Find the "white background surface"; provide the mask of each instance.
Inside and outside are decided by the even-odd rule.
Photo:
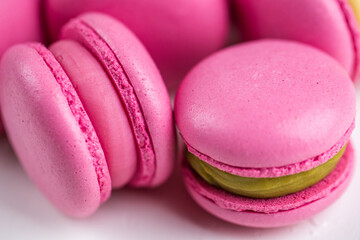
[[[257,229],[241,227],[219,220],[198,207],[188,195],[182,183],[179,168],[164,186],[154,190],[132,189],[124,189],[113,192],[112,196],[109,201],[102,205],[95,215],[87,219],[81,220],[70,219],[60,213],[48,202],[28,179],[23,171],[6,140],[2,139],[0,143],[0,240],[21,239],[59,239],[63,240],[78,239],[147,239],[244,239],[293,239],[360,240],[360,165],[358,157],[355,172],[352,182],[346,192],[338,201],[323,212],[310,219],[293,226],[274,229]],[[360,155],[360,113],[358,105],[358,114],[357,125],[352,138],[358,156]],[[360,95],[358,90],[358,104]]]

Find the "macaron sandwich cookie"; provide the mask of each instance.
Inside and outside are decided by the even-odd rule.
[[[17,155],[29,176],[57,208],[69,215],[75,217],[83,217],[91,215],[109,196],[112,188],[119,188],[126,185],[137,187],[154,187],[164,182],[171,172],[175,149],[175,133],[169,96],[158,70],[144,47],[129,29],[121,23],[103,14],[89,13],[72,20],[64,26],[59,40],[47,49],[39,43],[28,43],[14,46],[4,54],[0,67],[0,98],[2,115],[7,133]]]
[[[238,21],[238,26],[245,40],[253,40],[265,38],[274,38],[292,40],[302,42],[313,46],[326,52],[340,62],[348,72],[354,81],[359,77],[360,56],[359,15],[360,4],[358,0],[294,0],[290,1],[286,0],[234,0]]]
[[[179,87],[175,101],[175,120],[180,133],[187,147],[183,167],[184,180],[190,194],[199,205],[212,214],[232,223],[254,227],[276,227],[292,224],[310,217],[327,207],[343,193],[350,180],[354,163],[353,148],[349,140],[354,127],[356,97],[352,82],[348,74],[338,62],[316,48],[300,43],[284,40],[260,40],[230,47],[212,55],[201,62],[188,74]]]

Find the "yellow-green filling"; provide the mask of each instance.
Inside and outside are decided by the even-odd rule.
[[[354,12],[358,22],[360,25],[360,1],[358,0],[349,0],[349,2]]]
[[[252,178],[233,175],[218,169],[201,160],[191,153],[187,152],[187,158],[193,170],[203,179],[210,184],[223,189],[231,193],[253,198],[269,198],[278,197],[300,191],[315,184],[325,178],[335,167],[346,149],[346,145],[332,158],[326,162],[310,170],[296,174],[272,178]]]

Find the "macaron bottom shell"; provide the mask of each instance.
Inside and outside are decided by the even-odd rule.
[[[347,149],[335,169],[324,179],[318,183],[300,192],[276,198],[266,199],[258,199],[248,198],[231,194],[208,184],[197,176],[193,172],[184,160],[183,172],[186,188],[195,201],[206,210],[210,213],[226,221],[236,224],[245,226],[262,228],[279,227],[293,224],[311,217],[326,208],[342,195],[349,183],[353,173],[354,157],[354,150],[349,142]]]

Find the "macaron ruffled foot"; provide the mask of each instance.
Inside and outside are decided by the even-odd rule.
[[[192,169],[203,179],[210,184],[231,193],[252,198],[270,198],[279,197],[300,191],[317,183],[329,175],[336,166],[345,152],[346,146],[345,146],[334,156],[326,162],[310,170],[295,174],[280,177],[266,178],[253,178],[234,175],[218,169],[203,161],[194,155],[188,152],[187,157],[189,163]]]

